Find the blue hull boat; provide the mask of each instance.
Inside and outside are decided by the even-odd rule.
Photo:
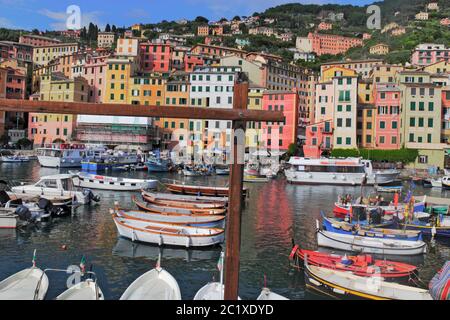
[[[406,223],[399,223],[400,227],[404,227],[408,230],[412,230],[421,231],[424,235],[428,236],[432,236],[433,231],[433,227],[430,223],[419,221],[412,221],[414,222]],[[435,227],[435,232],[436,230],[435,236],[440,237],[450,237],[450,226],[446,226],[442,227]]]
[[[327,231],[342,234],[351,235],[374,238],[391,239],[414,241],[418,241],[422,240],[422,235],[420,231],[407,231],[391,229],[381,229],[373,228],[369,226],[364,227],[356,228],[356,226],[345,222],[341,222],[336,219],[331,219],[322,215],[323,219],[323,229]]]

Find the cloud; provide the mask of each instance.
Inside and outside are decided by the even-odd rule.
[[[38,13],[49,18],[55,22],[50,23],[51,28],[55,30],[63,30],[67,29],[66,23],[68,16],[65,12],[52,11],[47,9],[40,9]],[[103,13],[99,11],[85,12],[81,11],[81,23],[82,27],[87,26],[92,22],[102,28],[105,26],[100,20],[99,16],[100,17]]]
[[[15,26],[10,20],[4,17],[0,17],[0,28],[17,29],[19,29],[19,27]]]
[[[137,9],[128,10],[126,14],[126,16],[134,19],[149,19],[150,17],[150,16],[149,12],[143,9],[141,9],[135,8]]]

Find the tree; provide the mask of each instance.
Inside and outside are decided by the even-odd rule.
[[[17,141],[17,145],[22,149],[28,149],[33,143],[32,141],[26,138],[23,138]]]
[[[114,25],[113,24],[111,31],[112,29],[112,32],[116,33],[117,31],[117,27]]]
[[[233,19],[233,21],[241,21],[241,18],[239,16],[235,16]]]
[[[111,32],[111,27],[108,23],[105,28],[105,32]]]
[[[223,17],[223,18],[220,19],[219,22],[227,22],[228,20],[227,19]]]
[[[210,21],[206,18],[201,16],[198,16],[194,21],[198,23],[204,23],[206,24]]]
[[[5,132],[0,138],[0,145],[7,145],[10,139],[10,138]]]

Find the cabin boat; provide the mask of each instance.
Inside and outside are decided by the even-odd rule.
[[[60,145],[52,145],[37,149],[38,155],[38,161],[42,167],[57,168],[80,168],[82,162],[90,159],[99,156],[100,152],[104,152],[104,148],[100,149],[94,149],[88,148],[84,145],[78,145],[62,144]]]
[[[165,245],[179,246],[188,248],[193,247],[208,247],[217,245],[224,242],[224,230],[215,228],[205,228],[182,226],[172,225],[127,219],[114,214],[113,218],[120,236],[136,241],[155,244],[160,246]]]
[[[17,226],[19,218],[18,215],[15,214],[15,210],[0,208],[0,229],[15,229]]]
[[[450,176],[446,176],[441,179],[442,188],[446,189],[450,189]]]
[[[73,201],[80,204],[89,204],[95,198],[90,190],[81,191],[77,190],[72,180],[73,176],[72,174],[59,174],[61,175],[44,176],[37,182],[33,184],[17,186],[11,188],[12,192],[20,195],[45,197],[69,197],[75,200]]]
[[[403,285],[391,282],[384,281],[383,278],[376,277],[369,283],[367,277],[361,277],[345,271],[335,270],[309,264],[309,256],[305,257],[305,280],[307,288],[335,298],[340,298],[349,297],[362,299],[379,300],[433,300],[428,290]]]
[[[386,170],[374,172],[371,161],[358,158],[336,159],[323,158],[315,159],[296,157],[291,157],[289,162],[290,168],[284,171],[289,183],[298,184],[348,185],[355,186],[363,184],[364,182],[368,185],[379,185],[393,183],[401,173],[397,170]]]
[[[156,189],[158,182],[157,180],[150,180],[134,179],[113,177],[91,174],[83,172],[79,172],[77,173],[73,173],[73,181],[74,185],[82,188],[95,189],[105,190],[120,191],[138,191],[142,189]]]

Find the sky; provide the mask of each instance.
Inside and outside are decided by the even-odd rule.
[[[212,21],[218,20],[223,17],[230,19],[237,15],[243,16],[252,14],[280,4],[297,2],[321,4],[330,3],[364,5],[374,2],[373,0],[305,0],[300,1],[290,0],[69,0],[0,0],[0,28],[22,29],[31,30],[35,28],[41,30],[65,30],[67,16],[66,11],[68,6],[73,5],[79,6],[81,10],[81,23],[86,26],[90,21],[103,28],[107,23],[114,24],[119,27],[128,27],[136,23],[155,23],[163,20],[194,19],[198,16],[203,16]]]

